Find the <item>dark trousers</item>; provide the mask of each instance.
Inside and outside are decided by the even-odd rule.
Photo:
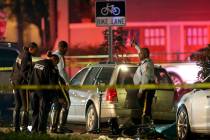
[[[144,106],[143,109],[143,116],[150,116],[148,117],[152,118],[152,105],[153,99],[155,92],[155,90],[145,90],[143,94],[144,105],[142,106]]]
[[[21,107],[23,107],[22,123],[24,124],[22,124],[25,130],[26,127],[27,129],[28,123],[28,107],[29,109],[28,101],[29,103],[28,92],[25,90],[15,90],[14,99],[15,97],[15,107],[13,115],[13,121],[15,129],[19,129],[20,125],[20,115]]]
[[[58,127],[59,130],[57,131],[61,131],[63,130],[66,123],[69,109],[71,103],[70,100],[68,92],[67,91],[63,92],[65,91],[59,93],[59,95],[58,100],[55,100],[53,107],[52,105],[51,121],[51,127],[52,125],[51,130],[54,131],[55,129],[55,132]]]
[[[32,93],[32,97],[31,104],[33,113],[32,114],[32,131],[35,132],[46,133],[47,125],[48,116],[50,111],[51,105],[51,98],[46,95],[50,93],[42,92],[34,92]]]

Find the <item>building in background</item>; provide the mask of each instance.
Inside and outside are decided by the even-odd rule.
[[[154,58],[157,62],[164,61],[181,61],[185,60],[189,54],[207,45],[210,41],[210,4],[208,0],[181,0],[171,1],[159,0],[158,2],[155,0],[134,0],[126,2],[127,26],[123,28],[128,31],[127,45],[134,35],[142,46],[150,48]],[[102,33],[105,28],[101,27],[96,27],[94,21],[94,0],[79,0],[75,1],[71,0],[64,0],[60,1],[57,1],[57,37],[57,41],[63,38],[71,43],[72,49],[75,48],[87,49],[93,47],[97,48],[103,42],[104,38]],[[127,53],[135,53],[131,48]]]

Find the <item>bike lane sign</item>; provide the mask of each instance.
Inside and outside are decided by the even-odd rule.
[[[124,26],[126,24],[125,7],[125,0],[111,0],[107,1],[97,0],[96,3],[96,19],[95,17],[96,26]]]

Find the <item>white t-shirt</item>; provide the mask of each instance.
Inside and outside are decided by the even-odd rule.
[[[65,62],[63,61],[65,61],[63,56],[62,56],[58,50],[56,51],[52,54],[56,54],[59,58],[59,63],[57,65],[59,72],[60,76],[65,80],[66,84],[69,84],[69,78],[67,73],[65,69]]]

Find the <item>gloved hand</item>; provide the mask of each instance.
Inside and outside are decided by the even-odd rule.
[[[138,99],[142,99],[143,97],[143,90],[140,89],[138,93],[137,92],[137,97]]]

